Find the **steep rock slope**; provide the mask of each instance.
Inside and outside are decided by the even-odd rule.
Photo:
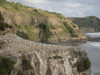
[[[87,16],[89,17],[79,18],[68,18],[73,21],[72,22],[78,25],[82,31],[87,32],[94,32],[98,31],[99,33],[100,29],[100,19],[94,16]]]
[[[27,40],[25,40],[12,33],[6,33],[0,36],[0,75],[2,74],[3,75],[90,75],[90,63],[86,53],[84,51],[77,47],[73,47],[71,46],[65,47],[58,45],[53,45],[47,44],[37,43]]]
[[[67,40],[74,39],[84,39],[86,38],[83,33],[79,30],[78,26],[71,22],[71,20],[67,19],[62,15],[58,13],[52,12],[44,11],[40,9],[32,8],[25,6],[21,5],[20,3],[8,2],[5,0],[1,0],[0,7],[0,13],[4,19],[4,23],[8,24],[8,25],[12,26],[12,29],[11,30],[19,36],[23,38],[35,41],[42,42],[47,42],[51,43],[60,42],[66,42]]]

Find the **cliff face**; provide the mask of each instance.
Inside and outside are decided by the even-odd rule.
[[[12,26],[12,32],[13,32],[19,36],[23,38],[28,39],[33,41],[44,42],[48,42],[52,43],[59,42],[66,42],[67,40],[74,39],[86,39],[86,38],[83,33],[79,30],[78,26],[71,22],[71,20],[67,19],[62,15],[58,13],[52,12],[44,11],[40,9],[37,9],[24,6],[18,3],[9,2],[3,1],[4,2],[3,6],[1,3],[0,6],[0,12],[2,13],[0,13],[4,19],[4,23],[6,23],[11,26]]]
[[[45,44],[32,42],[32,41],[25,40],[12,33],[5,33],[5,34],[0,36],[0,57],[3,57],[1,58],[0,59],[0,74],[5,75],[5,74],[14,75],[90,75],[90,63],[88,59],[87,55],[84,51],[77,47],[70,47],[72,46],[65,47],[58,45],[59,46],[55,45]],[[3,66],[4,64],[10,64],[10,66],[9,65],[7,67]],[[3,65],[1,64],[2,62],[4,63]],[[9,60],[7,60],[8,58]],[[5,60],[6,62],[4,62]],[[10,61],[8,62],[6,61]],[[8,68],[10,67],[10,69]]]
[[[1,0],[0,3],[0,75],[90,75],[90,69],[91,65],[86,53],[78,47],[73,47],[71,46],[65,47],[58,45],[45,44],[41,43],[35,43],[38,41],[39,42],[47,42],[51,43],[60,42],[66,42],[67,40],[78,39],[84,39],[86,38],[83,34],[79,29],[78,26],[73,23],[72,22],[71,20],[67,19],[62,15],[58,13],[45,11],[38,9],[32,8],[25,6],[22,5],[18,3],[10,2],[12,3],[5,1],[7,0]],[[36,41],[36,42],[32,42],[32,41]],[[33,40],[31,41],[28,40]]]
[[[72,22],[78,25],[80,29],[84,32],[99,32],[100,30],[100,19],[94,16],[87,16],[89,17],[79,18],[68,18],[73,21]]]

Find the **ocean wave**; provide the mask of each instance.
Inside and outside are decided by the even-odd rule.
[[[88,46],[92,46],[96,47],[100,49],[100,42],[88,42],[87,44]]]
[[[96,32],[98,33],[86,33],[86,36],[91,37],[98,37],[96,38],[100,37],[100,32]]]

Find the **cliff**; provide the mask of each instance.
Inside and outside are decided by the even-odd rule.
[[[86,39],[86,37],[84,35],[79,29],[77,25],[73,23],[72,22],[71,20],[67,19],[62,15],[58,13],[52,12],[44,11],[40,9],[33,8],[22,5],[20,3],[8,2],[5,0],[1,0],[0,5],[0,14],[3,18],[5,24],[7,24],[9,26],[6,28],[10,27],[10,29],[12,32],[25,39],[27,39],[37,42],[45,42],[52,43],[61,42],[65,42],[69,40],[76,39]],[[3,26],[4,24],[0,24]]]
[[[72,21],[66,18],[62,15],[58,13],[52,12],[44,11],[40,9],[33,8],[22,5],[20,3],[8,2],[5,0],[0,0],[0,75],[90,75],[90,70],[91,64],[89,60],[85,51],[81,50],[82,49],[76,46],[65,46],[48,44],[38,43],[35,42],[39,42],[52,43],[61,42],[65,42],[69,40],[75,40],[82,39],[86,39],[86,38],[82,32],[81,32],[76,24],[72,23]]]
[[[79,18],[68,18],[73,21],[72,22],[78,25],[80,29],[84,32],[100,32],[100,19],[98,17],[92,16],[87,16],[89,17]]]
[[[27,40],[25,40],[19,37],[13,33],[6,33],[0,36],[0,75],[90,75],[90,62],[88,58],[86,53],[78,47],[74,46],[75,47],[69,46],[67,47],[58,45],[54,45],[38,43]]]

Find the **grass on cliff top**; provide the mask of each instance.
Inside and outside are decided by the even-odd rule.
[[[23,4],[13,2],[9,2],[5,0],[0,0],[0,7],[2,7],[7,10],[11,10],[11,11],[23,13],[28,15],[37,16],[37,15],[51,17],[57,17],[61,19],[65,19],[65,17],[59,13],[53,12],[43,11],[43,10],[30,7],[22,5]]]
[[[15,63],[15,62],[8,58],[7,58],[0,56],[0,75],[10,75],[8,74],[12,71],[10,70],[13,70],[14,67],[13,67]]]

